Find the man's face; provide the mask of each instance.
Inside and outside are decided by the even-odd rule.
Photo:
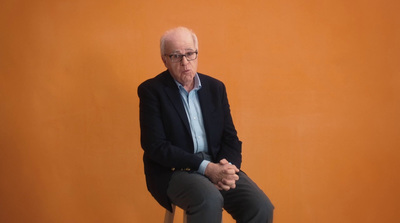
[[[192,86],[194,79],[194,77],[197,71],[198,60],[196,59],[190,61],[184,56],[181,61],[176,62],[172,62],[169,55],[174,54],[185,54],[189,52],[196,52],[197,50],[191,34],[189,32],[177,31],[171,35],[166,42],[165,47],[165,52],[166,56],[162,56],[164,64],[171,74],[173,78],[185,87],[188,86]]]

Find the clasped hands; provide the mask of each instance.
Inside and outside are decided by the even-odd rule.
[[[229,163],[226,159],[222,159],[219,163],[214,163],[210,162],[207,166],[205,170],[205,176],[209,178],[219,190],[223,190],[227,191],[236,187],[236,182],[239,178],[240,177],[236,174],[240,171],[239,170],[236,166]]]

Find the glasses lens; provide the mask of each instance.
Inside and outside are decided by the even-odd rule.
[[[185,54],[173,54],[169,55],[169,56],[171,60],[171,62],[178,62],[182,61],[183,57],[185,56],[188,61],[195,60],[197,57],[197,52],[188,52]]]
[[[183,55],[177,54],[172,54],[171,56],[170,54],[171,61],[174,62],[179,62],[182,58]]]
[[[193,60],[197,58],[197,53],[195,52],[189,52],[185,54],[186,58],[190,61],[191,60]]]

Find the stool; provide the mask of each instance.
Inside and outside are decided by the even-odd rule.
[[[176,207],[173,203],[172,205],[172,213],[167,210],[166,210],[164,219],[164,223],[173,223],[175,212]],[[187,221],[187,217],[185,212],[183,212],[183,223],[186,223]]]
[[[173,203],[172,205],[172,209],[173,211],[172,213],[167,210],[166,211],[164,219],[164,223],[173,223],[175,212],[176,207]],[[183,213],[183,223],[187,223],[187,216],[185,210]],[[222,219],[221,218],[221,223],[222,223]]]

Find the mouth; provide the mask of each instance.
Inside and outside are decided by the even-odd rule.
[[[191,71],[190,69],[186,69],[181,72],[185,74],[192,72]]]

